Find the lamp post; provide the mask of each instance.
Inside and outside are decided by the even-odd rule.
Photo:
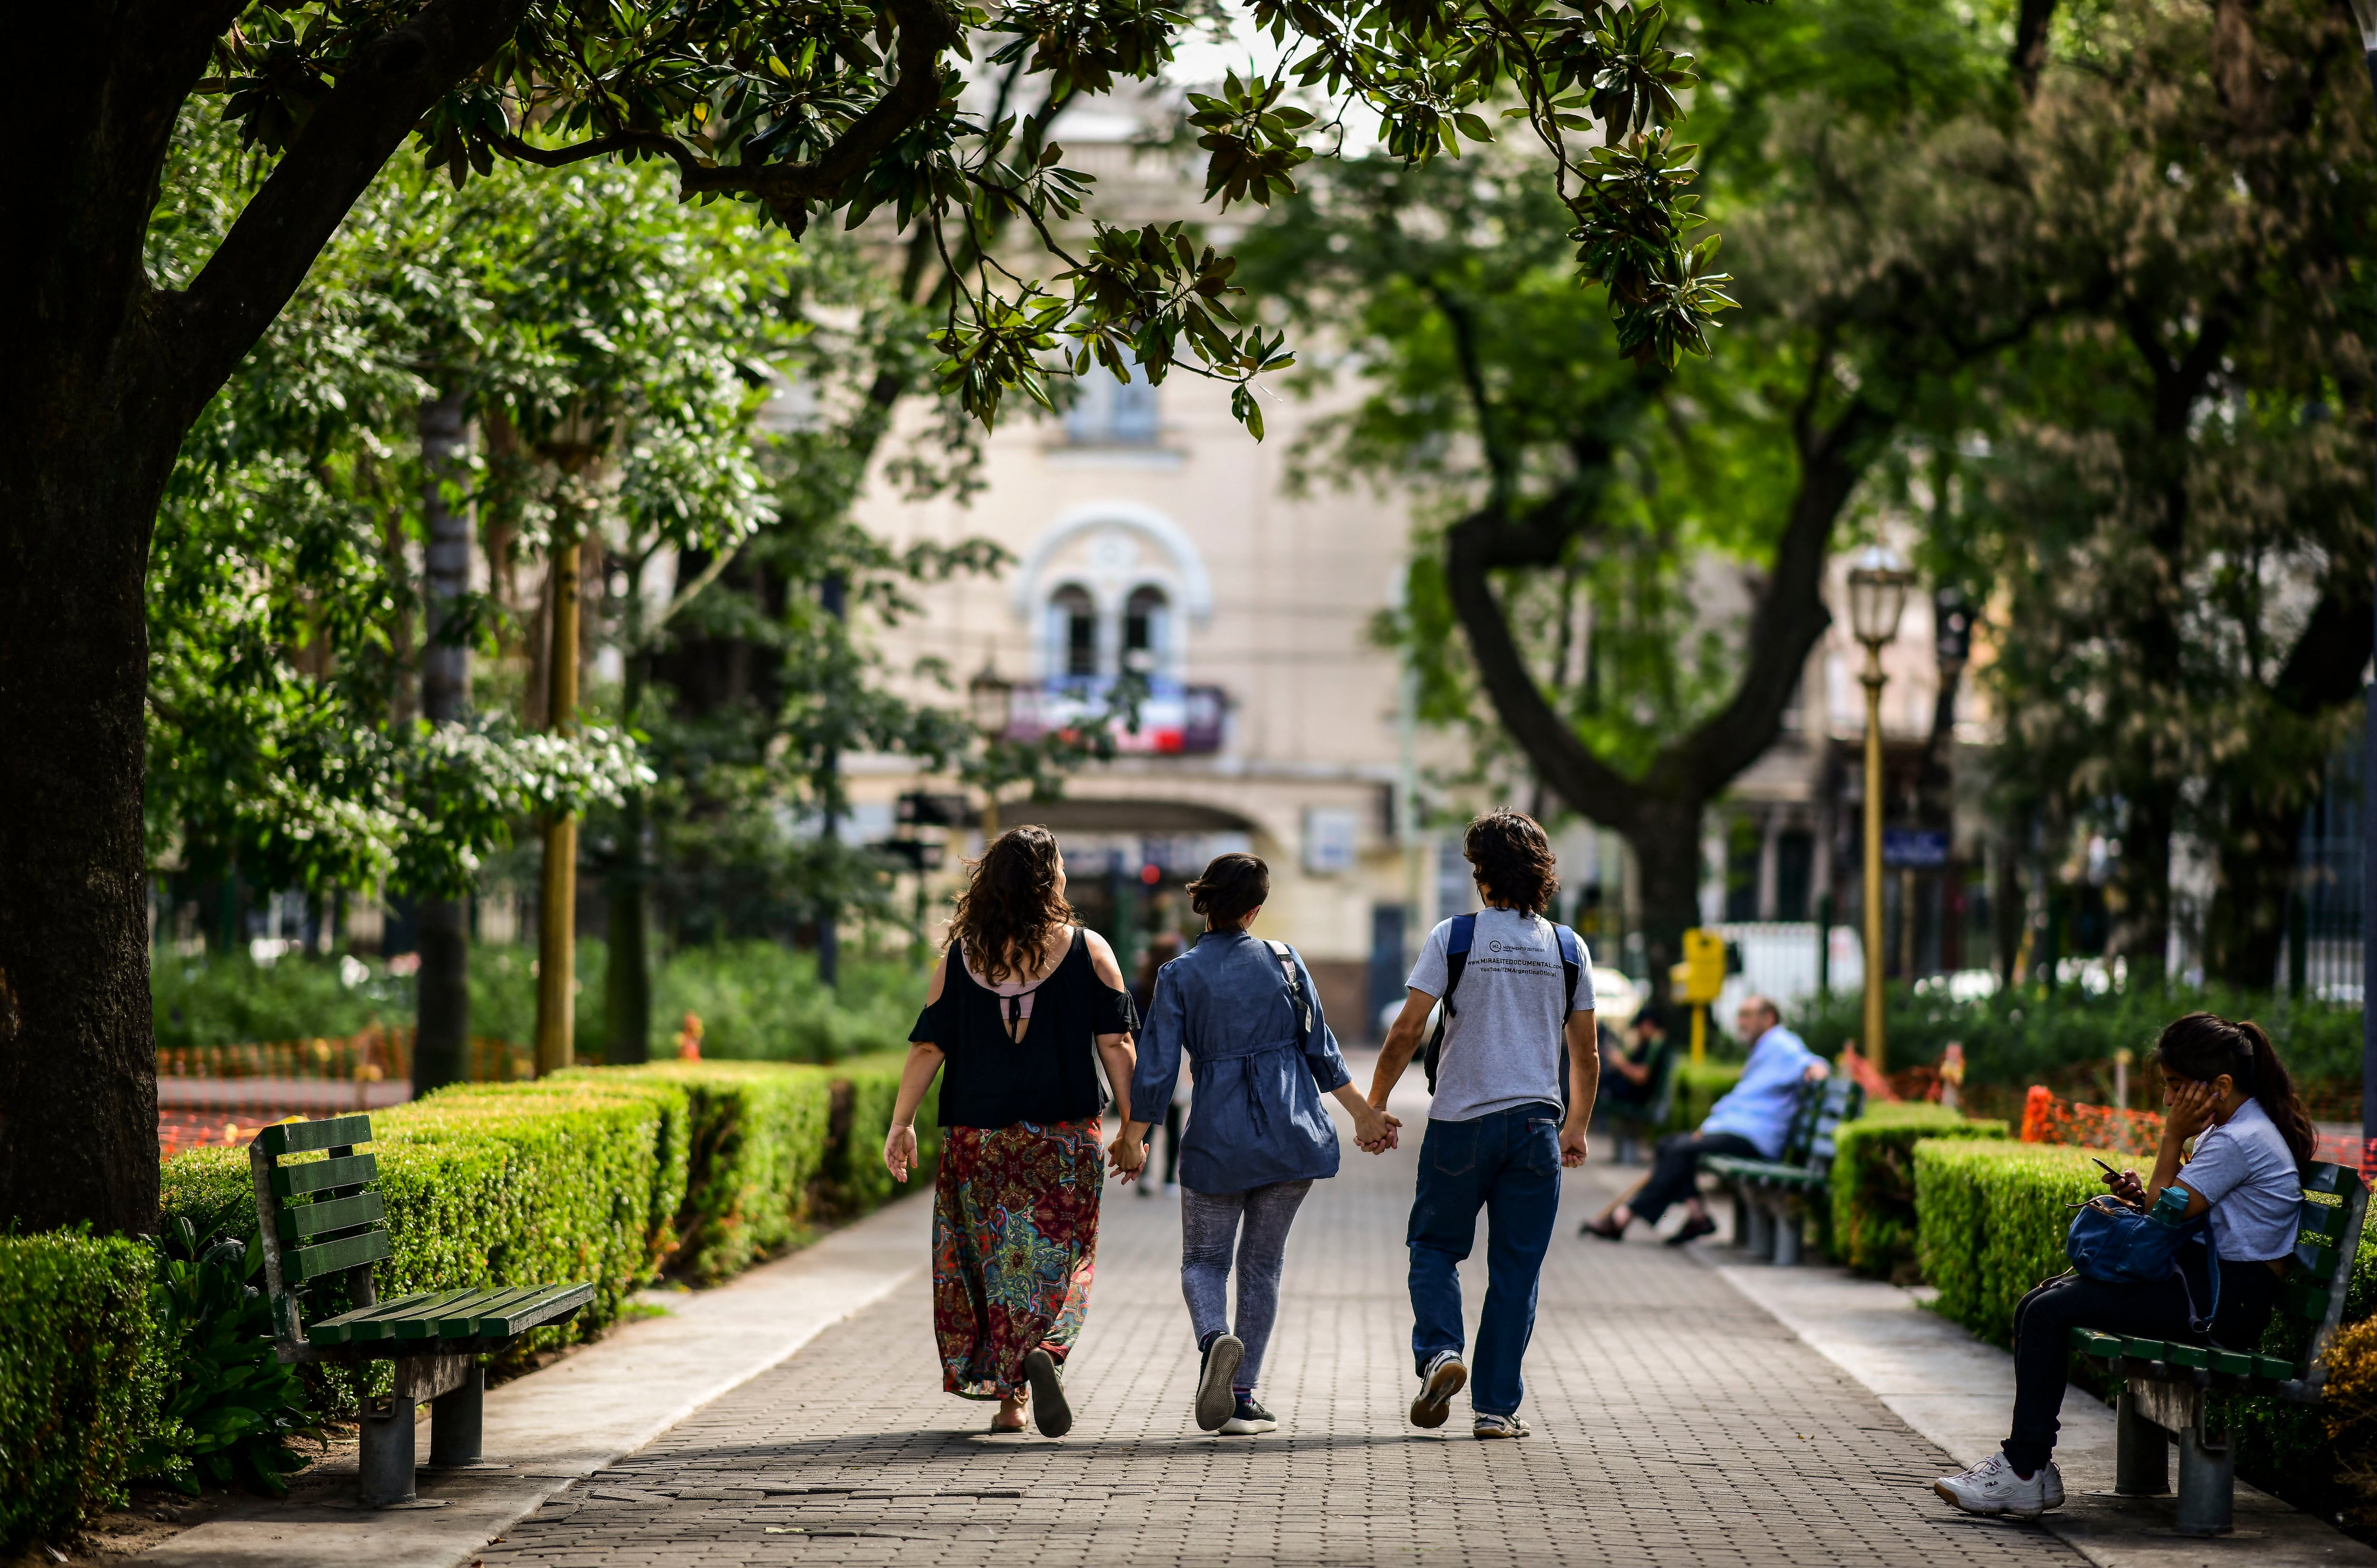
[[[1882,768],[1881,695],[1885,680],[1881,659],[1881,647],[1894,639],[1913,575],[1894,552],[1877,543],[1857,555],[1847,578],[1853,635],[1866,647],[1867,659],[1862,679],[1866,693],[1863,861],[1863,920],[1865,987],[1862,1050],[1868,1061],[1880,1070],[1885,1058],[1882,897]]]
[[[2363,1065],[2361,1170],[2365,1177],[2377,1171],[2377,1014],[2371,1010],[2377,998],[2377,932],[2370,929],[2377,909],[2377,688],[2371,688],[2365,719],[2362,793],[2363,886],[2361,911],[2363,958]],[[2373,92],[2377,92],[2377,0],[2352,0],[2352,9],[2361,35]]]
[[[1004,734],[1012,719],[1014,686],[997,672],[994,658],[986,657],[985,666],[968,682],[969,716],[986,742],[995,742]],[[1000,831],[996,782],[986,782],[981,822],[985,849]]]

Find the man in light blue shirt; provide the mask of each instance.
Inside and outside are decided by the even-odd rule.
[[[1654,1227],[1667,1208],[1679,1200],[1687,1204],[1687,1220],[1668,1241],[1672,1246],[1686,1243],[1716,1229],[1698,1192],[1698,1163],[1703,1153],[1776,1159],[1783,1151],[1803,1085],[1827,1076],[1827,1066],[1795,1033],[1783,1027],[1775,1003],[1754,993],[1743,999],[1736,1017],[1738,1036],[1753,1041],[1741,1076],[1734,1089],[1718,1101],[1697,1133],[1674,1134],[1659,1142],[1652,1172],[1635,1193],[1582,1226],[1582,1232],[1616,1241],[1636,1218]]]

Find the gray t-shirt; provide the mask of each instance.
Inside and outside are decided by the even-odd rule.
[[[2224,1123],[2208,1128],[2196,1137],[2193,1156],[2178,1172],[2177,1182],[2206,1199],[2211,1228],[2219,1256],[2225,1262],[2256,1262],[2281,1258],[2290,1251],[2298,1236],[2302,1193],[2300,1175],[2291,1149],[2258,1101],[2249,1100]]]
[[[1527,1103],[1561,1104],[1566,1059],[1563,969],[1554,927],[1540,916],[1488,908],[1478,913],[1471,949],[1448,1017],[1430,1119],[1466,1122]],[[1408,986],[1440,998],[1446,988],[1450,920],[1432,930],[1409,977]],[[1589,955],[1579,941],[1583,959],[1572,1010],[1590,1011],[1595,1005]]]

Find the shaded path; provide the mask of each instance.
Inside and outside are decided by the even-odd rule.
[[[2079,1557],[2037,1529],[1956,1516],[1927,1490],[1948,1459],[1828,1361],[1691,1259],[1642,1240],[1619,1248],[1575,1238],[1574,1222],[1626,1173],[1597,1169],[1570,1182],[1528,1366],[1529,1440],[1487,1444],[1469,1438],[1465,1399],[1441,1433],[1419,1434],[1403,1418],[1411,1391],[1401,1239],[1415,1156],[1359,1157],[1349,1146],[1345,1175],[1318,1186],[1298,1220],[1264,1395],[1284,1426],[1270,1438],[1222,1440],[1197,1432],[1188,1412],[1197,1362],[1177,1287],[1177,1205],[1108,1187],[1098,1278],[1069,1384],[1078,1424],[1062,1443],[982,1437],[991,1408],[942,1396],[932,1355],[927,1286],[915,1280],[595,1479],[562,1494],[484,1554],[487,1568],[782,1562],[1112,1564],[1166,1562],[1743,1563],[2072,1564]]]

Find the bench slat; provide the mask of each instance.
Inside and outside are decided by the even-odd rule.
[[[2299,1216],[2299,1241],[2314,1241],[2333,1246],[2339,1241],[2348,1221],[2347,1210],[2339,1206],[2321,1206],[2305,1201],[2300,1206]]]
[[[308,1336],[321,1343],[348,1343],[394,1336],[390,1335],[358,1332],[376,1324],[392,1324],[433,1311],[453,1301],[482,1293],[474,1290],[448,1290],[414,1294],[355,1310],[308,1326]]]
[[[277,1216],[277,1229],[282,1241],[298,1241],[329,1231],[384,1221],[385,1210],[381,1194],[369,1190],[348,1197],[281,1208]]]
[[[459,1304],[441,1313],[437,1320],[440,1335],[460,1337],[505,1333],[500,1326],[489,1327],[490,1323],[500,1325],[513,1311],[522,1308],[547,1292],[564,1288],[548,1285],[512,1287],[490,1292],[482,1300]]]
[[[373,1141],[370,1121],[368,1114],[350,1114],[313,1121],[269,1125],[257,1136],[257,1143],[271,1156],[319,1150]]]
[[[482,1337],[509,1336],[546,1322],[567,1315],[592,1299],[593,1287],[590,1282],[549,1288],[541,1295],[506,1309],[500,1316],[482,1317],[478,1330]]]
[[[2204,1369],[2208,1366],[2207,1348],[2174,1342],[2167,1345],[2165,1359],[2171,1366],[2193,1369]]]
[[[270,1180],[275,1195],[283,1198],[347,1186],[358,1186],[376,1179],[376,1156],[368,1154],[344,1157],[292,1166],[275,1167]]]
[[[2283,1298],[2287,1311],[2315,1323],[2325,1319],[2331,1294],[2330,1289],[2306,1278],[2298,1277],[2287,1282]]]
[[[2275,1382],[2283,1382],[2298,1377],[2299,1370],[2292,1363],[2279,1358],[2256,1354],[2252,1358],[2256,1367],[2256,1375]]]
[[[2100,1359],[2116,1359],[2121,1354],[2122,1342],[2120,1337],[2083,1327],[2075,1327],[2070,1332],[2073,1347],[2084,1354]]]
[[[2123,1354],[2128,1357],[2144,1360],[2158,1361],[2167,1360],[2168,1343],[2158,1339],[2144,1339],[2125,1336],[2122,1340]]]
[[[384,1229],[307,1247],[290,1250],[281,1255],[282,1277],[292,1284],[318,1278],[348,1268],[388,1260],[393,1255],[388,1234]]]
[[[2253,1374],[2256,1358],[2253,1354],[2216,1348],[2208,1350],[2208,1363],[2211,1371],[2229,1375],[2249,1376]]]
[[[2303,1168],[2301,1184],[2304,1190],[2336,1196],[2344,1196],[2359,1180],[2358,1172],[2336,1162],[2316,1161]]]

